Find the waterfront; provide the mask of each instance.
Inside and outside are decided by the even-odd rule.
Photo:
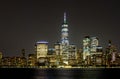
[[[67,69],[63,68],[46,68],[42,69],[28,68],[1,68],[0,71],[0,79],[116,79],[114,78],[119,77],[120,69],[118,68],[65,68]]]

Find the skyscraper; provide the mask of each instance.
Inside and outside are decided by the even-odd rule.
[[[48,42],[46,41],[40,41],[36,42],[35,48],[36,48],[37,61],[38,62],[44,62],[46,57],[47,57],[48,49]]]
[[[62,52],[62,59],[64,64],[68,64],[69,53],[68,49],[69,51],[69,46],[68,33],[68,25],[66,19],[66,11],[64,14],[64,21],[62,25],[61,34],[61,38]]]
[[[62,25],[61,36],[61,41],[62,45],[69,45],[68,34],[68,25],[66,19],[66,11],[64,14],[64,21]]]
[[[85,60],[87,56],[92,55],[90,54],[95,54],[97,51],[98,44],[99,42],[97,37],[93,37],[85,36],[85,38],[83,40],[83,60]]]
[[[85,36],[85,38],[83,40],[83,60],[85,60],[87,56],[91,55],[90,54],[90,37],[89,36]]]
[[[98,38],[96,37],[91,37],[91,48],[90,49],[91,53],[95,53],[97,50],[97,46],[99,45]]]

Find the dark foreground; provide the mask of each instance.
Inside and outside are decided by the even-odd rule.
[[[120,79],[120,69],[118,68],[81,68],[77,69],[79,68],[69,69],[43,69],[27,68],[1,68],[0,71],[0,79]]]

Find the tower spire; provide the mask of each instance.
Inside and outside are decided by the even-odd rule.
[[[66,12],[64,12],[64,23],[66,23]]]

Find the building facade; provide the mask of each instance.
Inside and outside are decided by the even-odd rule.
[[[87,56],[91,55],[90,54],[90,41],[91,41],[89,36],[85,36],[83,40],[83,60],[85,60]]]
[[[77,49],[76,45],[72,44],[73,45],[69,45],[69,65],[75,65],[77,62]]]
[[[36,54],[37,62],[41,63],[44,62],[45,62],[46,56],[47,58],[48,48],[48,42],[44,41],[40,41],[36,42],[35,48],[36,50]]]
[[[62,57],[63,63],[67,65],[68,63],[69,54],[68,56],[69,52],[69,50],[68,52],[69,48],[69,41],[68,36],[69,38],[68,31],[68,25],[66,19],[66,13],[64,13],[64,21],[62,25],[61,35],[61,39],[62,51]]]
[[[98,38],[96,37],[91,37],[91,44],[90,49],[91,53],[93,53],[97,51],[97,47],[99,43],[98,40]]]

